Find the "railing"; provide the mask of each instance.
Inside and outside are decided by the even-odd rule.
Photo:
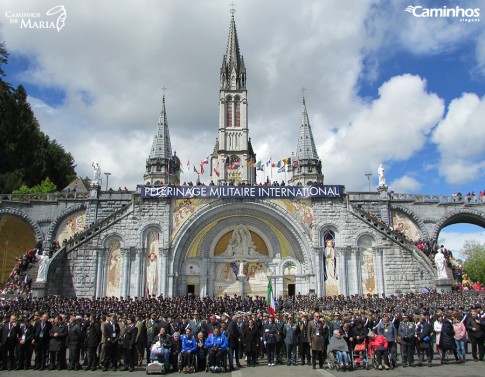
[[[83,200],[89,198],[89,193],[63,192],[56,193],[36,194],[0,194],[0,202],[4,201],[19,202],[25,202],[40,201],[57,202],[59,199],[64,200]]]
[[[437,195],[415,194],[407,194],[393,193],[389,193],[391,200],[396,201],[411,201],[421,203],[438,203],[436,204],[445,203],[464,204],[481,203],[485,203],[485,196],[467,195],[463,196],[449,195]]]

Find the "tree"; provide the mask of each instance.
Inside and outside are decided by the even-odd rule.
[[[41,184],[33,186],[34,187],[29,188],[25,185],[22,185],[18,190],[14,190],[12,194],[34,194],[49,193],[53,193],[57,192],[57,188],[55,184],[47,177]]]
[[[465,242],[465,243],[461,252],[465,257],[465,262],[464,267],[468,275],[472,281],[479,282],[483,285],[485,285],[485,243],[481,243],[475,240],[469,240]]]
[[[20,85],[15,89],[2,79],[6,76],[2,67],[8,62],[8,54],[4,43],[0,43],[0,186],[0,193],[10,193],[22,186],[32,187],[40,184],[48,176],[56,187],[64,187],[76,178],[74,159],[56,140],[52,140],[40,130],[39,124],[30,106],[27,93],[24,87]]]

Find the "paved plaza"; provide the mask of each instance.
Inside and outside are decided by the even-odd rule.
[[[426,366],[411,368],[406,368],[398,367],[393,370],[385,371],[357,369],[351,372],[338,372],[334,370],[320,369],[313,370],[311,366],[294,366],[278,365],[274,367],[265,366],[260,359],[260,366],[253,368],[244,367],[231,373],[221,373],[220,376],[233,377],[275,377],[275,373],[280,377],[322,377],[340,376],[349,374],[354,377],[369,377],[377,375],[394,376],[402,376],[449,377],[463,376],[464,377],[483,377],[485,373],[485,362],[477,362],[469,361],[464,364],[456,365],[454,364],[440,365],[440,361],[435,359],[432,368]],[[62,370],[64,371],[35,371],[31,370],[23,371],[0,371],[0,375],[16,376],[21,377],[30,377],[34,376],[38,377],[73,376],[105,377],[122,376],[130,377],[145,374],[145,367],[137,367],[135,372],[131,373],[119,370],[115,372],[111,371],[103,372],[100,369],[94,372],[74,371]],[[207,376],[206,372],[202,371],[195,374],[196,375]],[[168,376],[176,376],[181,375],[178,373],[169,373]]]

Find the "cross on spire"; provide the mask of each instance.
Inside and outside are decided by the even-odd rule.
[[[301,89],[303,98],[303,102],[305,102],[305,92],[306,90],[303,86]]]
[[[163,94],[164,97],[165,95],[165,93],[167,89],[164,85],[161,89]]]
[[[229,5],[231,6],[230,12],[232,15],[233,17],[235,12],[236,12],[235,8],[234,8],[236,4],[233,2]]]

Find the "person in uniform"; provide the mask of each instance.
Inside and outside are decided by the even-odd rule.
[[[301,365],[305,365],[306,360],[309,364],[311,363],[310,348],[308,338],[308,315],[305,313],[303,313],[299,321],[299,349],[301,361]]]
[[[432,367],[433,353],[431,341],[431,337],[433,332],[433,327],[427,320],[426,316],[423,313],[420,317],[420,320],[416,327],[416,338],[420,349],[419,358],[419,366],[423,366],[425,354],[427,356],[428,367]]]
[[[87,325],[85,339],[84,343],[85,345],[85,353],[87,361],[85,366],[85,370],[96,371],[97,360],[96,353],[101,340],[101,332],[99,324],[92,318],[87,321]]]
[[[135,317],[131,317],[127,319],[127,325],[123,336],[122,347],[124,355],[124,371],[134,372],[135,365],[137,361],[137,351],[136,342],[138,331],[138,326],[134,326],[136,321]]]
[[[34,327],[32,323],[33,317],[25,317],[23,322],[20,326],[20,337],[18,351],[18,364],[17,368],[18,370],[22,369],[26,370],[30,369],[31,365],[32,351],[33,348],[32,343],[33,337]]]
[[[11,315],[8,321],[3,324],[1,328],[1,338],[0,338],[2,346],[2,366],[4,370],[11,370],[16,368],[15,361],[15,351],[17,346],[18,346],[20,334],[20,327],[18,323],[15,315]]]
[[[270,367],[275,365],[275,357],[277,337],[278,327],[275,322],[274,315],[270,315],[269,320],[264,326],[263,341],[266,348],[268,364]]]
[[[118,342],[120,335],[120,327],[118,323],[116,323],[116,315],[112,312],[108,317],[106,322],[104,325],[104,335],[106,339],[104,349],[105,350],[104,359],[103,371],[107,371],[111,365],[112,371],[117,371]]]
[[[63,317],[59,315],[60,316],[55,317],[54,322],[50,330],[49,355],[50,361],[49,370],[57,369],[61,371],[63,364],[62,355],[66,355],[65,354],[66,339],[68,331],[66,323],[63,321]]]
[[[283,328],[283,332],[284,342],[286,346],[286,352],[287,364],[288,366],[292,365],[296,365],[297,353],[297,348],[299,337],[299,326],[294,322],[293,316],[289,315],[286,323]]]
[[[401,345],[401,350],[402,366],[405,367],[409,366],[414,368],[414,356],[416,328],[414,323],[410,322],[410,314],[404,314],[398,328],[398,341]]]
[[[81,370],[80,359],[80,349],[82,341],[82,335],[81,327],[79,323],[79,318],[72,316],[70,319],[70,324],[68,329],[67,340],[67,346],[69,350],[69,370]]]

